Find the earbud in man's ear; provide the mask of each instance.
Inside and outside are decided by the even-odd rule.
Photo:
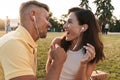
[[[34,20],[35,21],[36,21],[36,17],[34,16],[32,16]]]

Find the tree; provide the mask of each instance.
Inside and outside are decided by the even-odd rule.
[[[62,26],[66,23],[67,15],[68,14],[63,14],[59,20],[59,22],[61,25]]]
[[[63,26],[66,22],[67,16],[67,14],[63,14],[59,20],[59,26],[61,29],[61,31],[64,31]]]
[[[97,8],[95,15],[98,17],[100,26],[103,22],[110,22],[112,15],[113,17],[112,13],[114,9],[114,8],[111,4],[111,0],[95,0],[94,3],[96,4]]]
[[[80,0],[82,1],[79,6],[89,10],[91,10],[91,8],[89,6],[89,1],[87,0]]]
[[[60,32],[61,30],[60,24],[56,17],[53,17],[53,14],[51,13],[49,14],[50,18],[49,20],[52,26],[52,28],[49,28],[48,31],[56,32]]]
[[[115,20],[110,26],[110,31],[113,32],[120,32],[120,20]]]

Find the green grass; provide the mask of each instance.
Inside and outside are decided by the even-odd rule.
[[[96,68],[96,70],[101,70],[106,72],[109,73],[109,80],[120,80],[120,35],[102,35],[102,39],[104,46],[104,51],[106,58],[104,61],[99,62]],[[42,39],[38,41],[38,69],[37,76],[39,79],[44,77],[45,75],[45,65],[47,57],[47,53],[49,49],[50,41],[51,43],[52,39],[58,36],[60,36],[63,34],[61,33],[48,33],[48,35],[46,39]]]
[[[105,60],[98,63],[96,69],[97,70],[101,70],[106,72],[109,73],[109,80],[120,80],[120,35],[102,35],[102,40],[104,44],[104,51],[106,58]],[[50,32],[52,33],[48,33],[48,35],[46,39],[41,39],[37,42],[38,44],[38,64],[37,68],[38,66],[37,76],[38,80],[42,80],[42,78],[46,75],[45,72],[45,65],[47,58],[47,53],[49,49],[50,44],[53,38],[58,37],[56,36],[60,36],[64,33],[54,33]],[[0,36],[4,34],[0,33]]]
[[[120,80],[120,35],[106,35],[108,36],[104,35],[103,38],[104,47],[104,51],[106,58],[103,62],[101,62],[98,64],[96,69],[97,69],[108,72],[109,74],[109,80]]]
[[[49,49],[51,41],[56,37],[60,36],[64,33],[56,33],[58,32],[54,33],[50,32],[50,34],[49,32],[46,39],[41,39],[37,42],[38,44],[38,59],[37,57],[38,61],[37,64],[38,62],[38,66],[37,77],[39,78],[43,78],[45,75],[45,65],[47,58],[47,53]]]

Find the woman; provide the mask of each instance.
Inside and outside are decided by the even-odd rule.
[[[92,73],[95,68],[96,64],[101,60],[104,58],[103,49],[103,45],[99,38],[99,34],[100,30],[97,22],[93,13],[89,10],[82,9],[77,7],[75,7],[70,9],[69,10],[68,15],[68,19],[66,23],[63,28],[64,28],[65,32],[65,35],[63,37],[59,38],[55,38],[51,44],[52,46],[56,44],[58,44],[66,51],[67,57],[67,58],[63,66],[63,68],[61,72],[59,80],[89,80]],[[46,71],[48,72],[52,63],[53,60],[51,58],[49,54],[46,66]],[[49,53],[51,52],[50,50]]]

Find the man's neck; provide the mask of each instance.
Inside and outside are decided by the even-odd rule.
[[[34,27],[35,26],[33,26],[29,24],[28,25],[26,24],[21,24],[29,33],[35,42],[38,40],[37,32],[36,31]]]

